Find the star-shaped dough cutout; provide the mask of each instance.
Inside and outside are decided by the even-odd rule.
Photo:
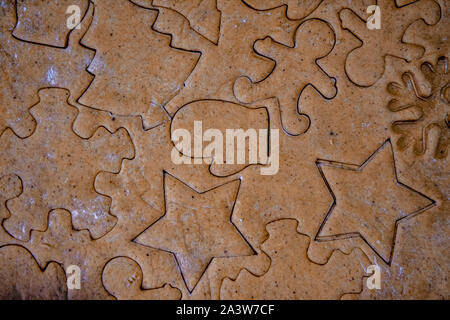
[[[390,263],[395,243],[397,225],[402,219],[409,218],[425,211],[435,204],[433,200],[398,181],[391,142],[388,140],[367,160],[360,166],[354,166],[342,163],[318,161],[318,166],[334,199],[334,202],[320,228],[316,240],[321,241],[332,240],[360,236],[386,263]]]
[[[165,214],[137,237],[134,241],[143,245],[173,253],[180,268],[182,276],[189,291],[192,292],[213,258],[232,257],[253,255],[255,252],[248,243],[231,220],[232,213],[239,189],[240,181],[236,180],[210,190],[200,193],[169,174],[164,172],[165,204]]]

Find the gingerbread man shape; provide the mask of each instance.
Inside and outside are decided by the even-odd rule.
[[[305,114],[301,114],[298,107],[299,97],[306,86],[310,84],[322,95],[328,99],[335,97],[337,90],[334,79],[329,77],[315,61],[328,55],[334,46],[335,40],[334,32],[328,24],[318,19],[312,19],[304,22],[297,28],[295,46],[289,47],[281,44],[268,37],[262,40],[257,40],[254,45],[256,52],[275,61],[276,65],[271,74],[261,81],[254,83],[247,77],[241,77],[236,80],[234,87],[234,93],[237,99],[243,103],[249,103],[269,98],[275,97],[279,100],[282,126],[286,133],[296,136],[306,132],[310,124],[309,118]]]

